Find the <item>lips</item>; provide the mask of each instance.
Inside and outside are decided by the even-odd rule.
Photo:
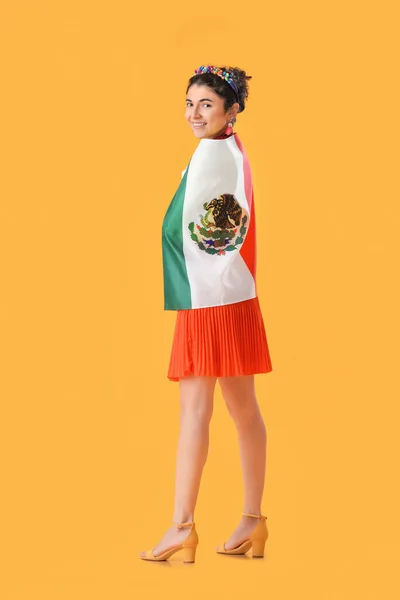
[[[192,125],[194,128],[198,128],[202,127],[206,125],[206,123],[204,122],[194,123],[193,121]]]

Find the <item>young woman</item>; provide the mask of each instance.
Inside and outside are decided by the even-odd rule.
[[[237,428],[244,485],[244,505],[241,519],[228,540],[217,547],[217,552],[227,554],[243,554],[251,548],[253,557],[262,557],[268,535],[266,519],[261,510],[266,464],[266,429],[255,394],[254,374],[273,371],[255,283],[256,258],[255,217],[251,171],[242,143],[233,129],[237,114],[244,110],[248,94],[248,76],[239,68],[200,66],[189,81],[186,93],[186,119],[199,144],[182,176],[181,183],[165,215],[162,231],[165,309],[178,311],[168,375],[169,380],[180,382],[180,433],[178,445],[173,523],[153,549],[140,553],[141,558],[147,560],[165,560],[182,549],[184,562],[194,562],[198,539],[194,521],[194,512],[203,469],[207,458],[214,391],[218,379],[227,408]]]

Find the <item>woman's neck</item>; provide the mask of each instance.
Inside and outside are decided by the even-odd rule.
[[[223,128],[212,136],[211,137],[210,139],[217,139],[226,135],[226,137],[228,137],[232,134],[226,134],[226,126],[223,127]]]

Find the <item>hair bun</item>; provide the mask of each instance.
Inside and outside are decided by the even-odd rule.
[[[242,112],[245,108],[245,104],[249,94],[248,81],[253,78],[245,73],[245,71],[237,67],[225,67],[224,69],[228,71],[231,75],[236,85],[238,92],[239,112]]]

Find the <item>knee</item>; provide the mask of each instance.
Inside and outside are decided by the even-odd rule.
[[[261,414],[258,405],[256,401],[247,401],[244,397],[239,401],[233,401],[229,400],[225,402],[229,413],[235,424],[239,428],[245,428],[253,425],[261,421],[262,422]]]
[[[199,425],[201,426],[209,424],[211,420],[213,409],[212,404],[207,401],[201,401],[201,399],[197,399],[197,400],[193,402],[186,400],[181,403],[181,420],[187,423],[191,423],[195,425]]]
[[[196,425],[208,425],[211,419],[213,411],[213,396],[214,388],[213,381],[203,380],[197,380],[181,382],[181,393],[180,404],[181,420]]]
[[[222,384],[221,386],[224,399],[229,413],[237,427],[245,427],[250,426],[259,421],[263,422],[255,393],[254,388],[244,389],[243,390],[232,385],[226,385]]]

